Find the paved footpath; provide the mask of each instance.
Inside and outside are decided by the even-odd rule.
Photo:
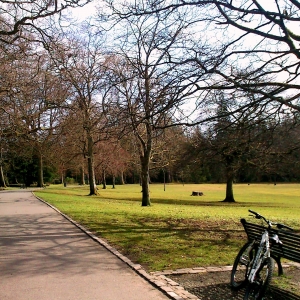
[[[170,298],[157,289],[125,263],[126,258],[119,258],[85,233],[56,211],[36,198],[31,191],[0,191],[0,300],[7,300],[150,300],[165,300]]]

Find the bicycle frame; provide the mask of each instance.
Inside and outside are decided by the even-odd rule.
[[[258,248],[257,253],[255,256],[254,261],[247,277],[248,281],[251,283],[255,282],[257,272],[261,266],[265,258],[270,257],[270,250],[269,233],[267,229],[262,235],[261,238],[260,243]]]

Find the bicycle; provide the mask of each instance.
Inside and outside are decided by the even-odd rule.
[[[260,236],[251,241],[246,243],[240,250],[234,262],[231,274],[231,287],[234,289],[239,289],[246,286],[246,292],[245,290],[244,300],[253,299],[262,300],[273,276],[274,264],[274,260],[271,256],[271,252],[273,244],[282,244],[277,234],[271,231],[272,227],[275,226],[279,229],[285,228],[290,230],[294,230],[292,228],[283,224],[272,222],[256,212],[249,210],[252,216],[257,219],[262,219],[267,225],[267,226]]]

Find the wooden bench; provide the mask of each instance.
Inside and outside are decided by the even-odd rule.
[[[281,262],[281,257],[295,262],[300,263],[300,235],[289,230],[271,228],[270,235],[277,234],[282,244],[273,245],[271,251],[271,255],[275,260],[278,266],[278,274],[281,275],[283,274],[283,270]],[[246,233],[249,241],[252,241],[253,239],[260,238],[261,234],[265,231],[266,227],[252,223],[247,222],[245,219],[241,219],[241,223],[242,223]]]

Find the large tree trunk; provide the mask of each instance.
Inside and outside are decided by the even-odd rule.
[[[226,165],[226,176],[227,180],[226,187],[226,196],[223,202],[234,203],[235,201],[233,194],[233,183],[235,171],[234,170],[234,161],[235,157],[231,155],[229,155],[225,157]]]
[[[149,206],[151,205],[149,187],[149,166],[150,158],[149,160],[150,155],[146,154],[146,155],[140,157],[141,161],[141,176],[142,194],[142,206]]]
[[[38,170],[37,179],[37,185],[38,187],[42,187],[44,186],[43,175],[43,163],[42,154],[39,150],[37,154],[38,164],[38,168],[37,172]]]
[[[233,177],[234,179],[233,175],[229,175],[227,178],[226,189],[226,198],[222,201],[225,202],[235,202],[234,196],[233,193]]]
[[[94,144],[92,136],[88,135],[87,139],[88,143],[88,168],[89,178],[90,194],[88,195],[96,195],[98,194],[96,184],[94,166],[94,161],[93,148]]]

